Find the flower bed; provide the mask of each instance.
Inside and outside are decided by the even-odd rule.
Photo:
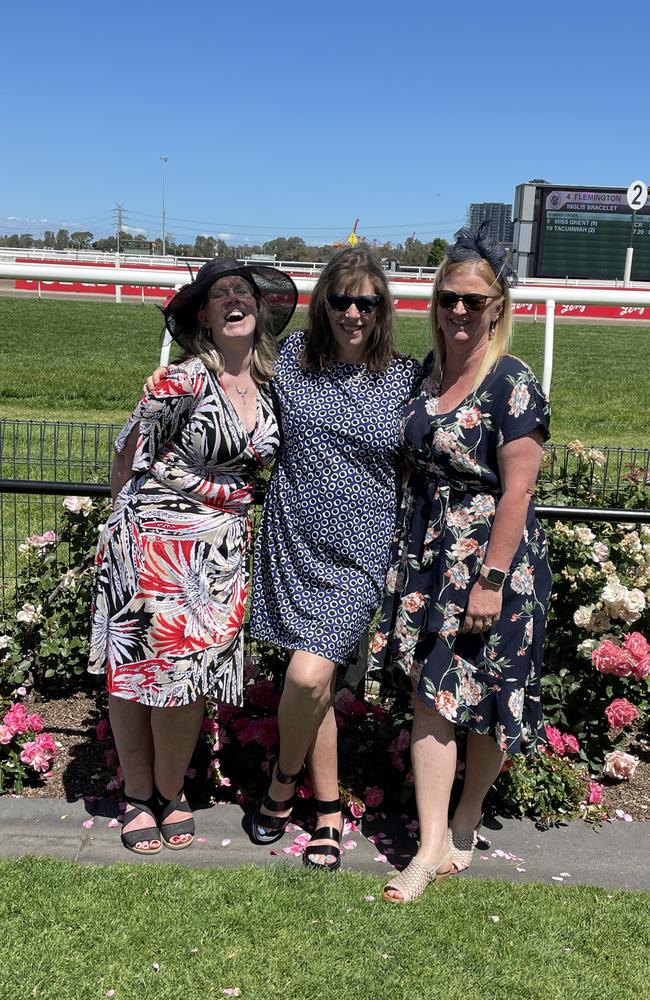
[[[532,815],[545,822],[581,814],[596,819],[603,812],[599,779],[633,782],[639,760],[648,760],[650,705],[650,610],[650,529],[621,524],[575,525],[557,522],[547,528],[554,586],[550,610],[543,692],[547,722],[548,752],[534,758],[509,760],[497,784],[494,806],[502,811]],[[16,595],[16,610],[0,624],[0,695],[11,720],[29,717],[6,700],[12,692],[28,689],[40,696],[97,688],[85,672],[88,650],[88,619],[95,540],[108,506],[85,498],[65,498],[60,536],[48,531],[25,540],[21,549],[24,562]],[[246,700],[243,709],[222,707],[207,718],[191,773],[196,795],[229,799],[258,798],[268,779],[269,766],[277,747],[276,713],[285,655],[267,647],[256,649],[247,667]],[[336,709],[341,741],[341,771],[344,799],[354,817],[369,809],[407,804],[414,794],[409,755],[411,708],[407,690],[388,690],[363,702],[344,689],[337,696]],[[29,778],[36,779],[45,763],[45,741],[34,728],[0,741],[0,790],[15,790]],[[625,484],[619,505],[648,508],[649,490],[634,473]],[[101,726],[109,791],[119,792],[120,780],[108,730]],[[542,490],[544,503],[563,503],[576,484],[561,480]],[[597,453],[593,453],[592,490],[599,492]],[[307,782],[298,793],[307,800],[312,792]],[[593,495],[583,490],[582,502],[589,503]]]

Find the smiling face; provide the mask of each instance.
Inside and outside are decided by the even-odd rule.
[[[476,266],[470,263],[454,269],[448,272],[438,291],[452,292],[458,295],[479,295],[488,297],[488,301],[483,311],[468,310],[462,300],[458,300],[453,307],[445,308],[439,303],[435,305],[438,326],[444,337],[446,352],[472,354],[487,348],[492,327],[500,317],[503,309],[503,297],[498,286],[489,283]]]
[[[225,341],[244,338],[252,338],[255,331],[258,314],[258,307],[252,287],[244,278],[238,275],[228,275],[218,279],[210,288],[204,307],[198,311],[198,318],[202,325],[211,330],[213,339],[218,346]]]
[[[353,302],[346,311],[335,310],[328,302],[327,312],[332,333],[335,343],[335,353],[338,361],[350,363],[359,363],[363,361],[369,339],[375,327],[377,315],[376,309],[371,312],[360,312]],[[344,288],[332,287],[332,291],[337,293],[358,296],[370,296],[378,294],[370,277],[366,276],[353,288]]]

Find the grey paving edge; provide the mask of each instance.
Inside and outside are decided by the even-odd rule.
[[[171,864],[200,868],[236,867],[247,864],[300,864],[302,859],[283,853],[297,835],[291,832],[272,848],[253,846],[244,830],[244,812],[236,805],[219,805],[196,811],[197,841],[188,851],[164,851],[151,858],[142,859],[121,847],[118,825],[108,826],[116,815],[116,802],[105,800],[88,806],[84,801],[68,802],[56,799],[34,799],[4,796],[0,800],[0,857],[46,856],[95,865],[120,863]],[[473,867],[460,878],[505,879],[514,883],[538,882],[560,887],[577,884],[616,889],[650,891],[650,823],[607,822],[597,831],[580,821],[541,832],[528,820],[495,819],[482,829],[491,840],[491,849],[476,852]],[[416,849],[416,839],[406,831],[404,820],[395,814],[364,824],[364,834],[384,834],[392,842],[386,845],[397,852],[391,859],[401,866]],[[343,868],[387,876],[393,865],[376,860],[382,849],[357,832],[343,839],[355,841],[357,847],[344,853]],[[92,820],[90,829],[83,826]]]

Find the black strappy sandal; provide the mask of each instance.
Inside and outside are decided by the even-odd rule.
[[[250,829],[250,835],[253,842],[259,845],[270,845],[281,839],[291,818],[291,814],[286,817],[261,813],[261,807],[271,810],[276,813],[291,807],[296,793],[294,788],[294,793],[288,798],[284,800],[273,800],[267,792],[261,805],[255,812],[251,820]],[[277,759],[272,767],[272,775],[280,784],[296,784],[302,772],[302,767],[295,775],[288,775],[281,771]]]
[[[132,797],[126,797],[126,807],[122,822],[121,842],[125,848],[139,855],[154,855],[160,852],[162,848],[160,831],[156,815],[157,804],[153,795],[147,800],[143,800]],[[126,831],[122,828],[143,813],[149,815],[155,821],[155,825],[138,829]],[[139,842],[150,841],[159,841],[159,846],[151,849],[140,848],[136,846]]]
[[[182,787],[179,792],[173,799],[169,800],[163,797],[160,792],[157,792],[158,804],[160,811],[160,832],[163,845],[172,850],[181,850],[191,846],[194,840],[195,832],[195,824],[191,808],[184,795]],[[189,818],[169,823],[165,822],[168,816],[175,811],[179,811],[190,814]],[[178,843],[171,842],[171,837],[177,836],[189,834],[191,839]]]
[[[341,815],[341,829],[331,826],[322,826],[316,829],[305,849],[303,856],[303,864],[308,867],[321,870],[334,871],[340,867],[341,861],[341,854],[340,843],[344,826],[344,819]],[[340,811],[340,799],[330,801],[314,800],[314,805],[317,813],[326,814]],[[333,855],[334,861],[320,863],[313,860],[314,855]],[[318,839],[327,839],[335,841],[335,844],[313,844],[313,841]]]

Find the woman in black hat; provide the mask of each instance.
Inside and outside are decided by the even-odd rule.
[[[177,850],[189,847],[194,837],[194,822],[183,792],[184,777],[203,719],[206,694],[222,703],[241,704],[243,683],[243,624],[247,593],[248,513],[258,472],[273,459],[279,444],[279,429],[269,382],[275,361],[275,338],[294,312],[298,292],[290,277],[270,266],[245,267],[233,260],[212,260],[201,268],[195,281],[180,290],[165,309],[166,326],[183,349],[183,356],[142,400],[119,437],[112,478],[114,509],[99,540],[89,672],[107,675],[110,718],[125,784],[126,809],[122,833],[123,846],[139,854],[156,854],[163,844]]]

